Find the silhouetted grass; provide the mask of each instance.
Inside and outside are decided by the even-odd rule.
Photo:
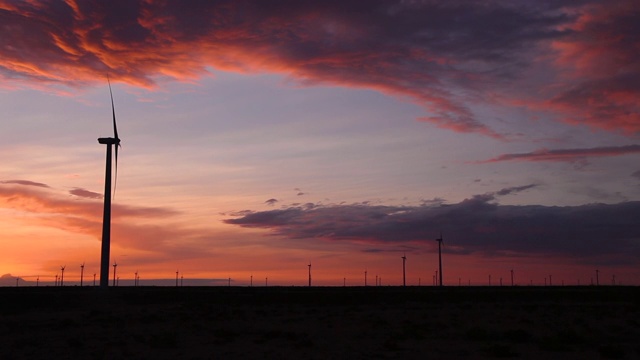
[[[121,287],[104,290],[88,287],[0,288],[0,298],[4,305],[0,309],[0,359],[53,358],[194,358],[328,358],[419,358],[425,354],[438,358],[507,358],[521,355],[532,349],[543,356],[578,358],[582,356],[613,359],[638,357],[640,350],[636,343],[640,335],[640,289],[631,287],[536,288],[532,287],[475,288],[391,287],[318,288],[296,287],[245,288],[223,287]]]

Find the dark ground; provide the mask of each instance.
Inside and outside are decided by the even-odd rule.
[[[475,359],[498,358],[547,359],[640,359],[640,287],[595,287],[345,287],[253,287],[116,287],[104,291],[91,287],[42,287],[0,288],[0,359],[294,359]]]

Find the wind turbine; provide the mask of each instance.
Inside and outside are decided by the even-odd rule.
[[[407,287],[406,286],[406,266],[405,268],[406,262],[406,253],[405,253],[402,258],[403,262],[403,286]]]
[[[83,262],[80,267],[81,267],[81,274],[80,285],[82,288],[83,284],[83,278],[84,266],[85,266],[84,262]]]
[[[64,280],[64,272],[66,265],[65,266],[61,266],[61,275],[60,286],[63,286]]]
[[[308,286],[311,287],[311,261],[308,265]]]
[[[440,233],[440,237],[436,239],[435,239],[438,243],[439,266],[439,286],[443,286],[443,282],[442,281],[443,277],[442,270],[442,262],[441,249],[443,241],[442,234],[443,233]]]
[[[105,183],[103,219],[101,255],[100,284],[102,288],[108,287],[109,266],[110,254],[111,203],[112,197],[111,193],[112,149],[115,144],[115,178],[117,179],[118,148],[120,147],[120,139],[117,131],[115,111],[111,87],[109,78],[107,77],[108,81],[112,108],[113,125],[114,133],[114,137],[100,138],[97,140],[101,144],[107,145],[106,158]],[[115,285],[115,274],[114,275],[114,287]],[[114,190],[115,193],[115,185]],[[114,272],[115,273],[115,265]]]
[[[117,280],[116,276],[117,262],[114,262],[113,267],[113,286],[116,286],[116,282]],[[101,281],[102,283],[102,279],[101,277]]]

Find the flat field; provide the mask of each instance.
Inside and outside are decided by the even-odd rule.
[[[117,287],[104,290],[91,287],[32,287],[0,288],[0,359],[351,359],[482,359],[505,358],[538,359],[640,359],[640,288],[616,286],[586,287],[310,287]]]

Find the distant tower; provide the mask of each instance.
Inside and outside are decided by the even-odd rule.
[[[311,287],[311,261],[308,265],[308,286]]]
[[[61,271],[60,286],[63,286],[64,284],[64,271],[66,266],[61,266]]]
[[[441,249],[443,242],[443,240],[442,233],[441,233],[439,238],[435,240],[438,242],[439,267],[439,286],[443,286],[443,282],[442,263]]]
[[[116,282],[117,280],[116,276],[117,270],[116,272],[117,268],[117,262],[114,262],[113,267],[113,286],[116,286]],[[101,278],[102,280],[102,277]]]
[[[510,270],[511,276],[511,286],[514,286],[514,270],[512,269]]]
[[[405,253],[402,258],[403,262],[403,286],[407,287],[406,286],[406,258],[406,253]]]
[[[82,288],[83,284],[83,278],[84,268],[85,264],[83,262],[80,267],[81,267],[81,272],[80,285]]]
[[[176,274],[176,279],[175,286],[178,287],[179,285],[178,286],[179,276],[179,272],[177,269]]]
[[[364,273],[364,285],[366,288],[367,284],[367,270],[365,270]]]
[[[596,286],[599,286],[599,271],[600,270],[596,269]]]

